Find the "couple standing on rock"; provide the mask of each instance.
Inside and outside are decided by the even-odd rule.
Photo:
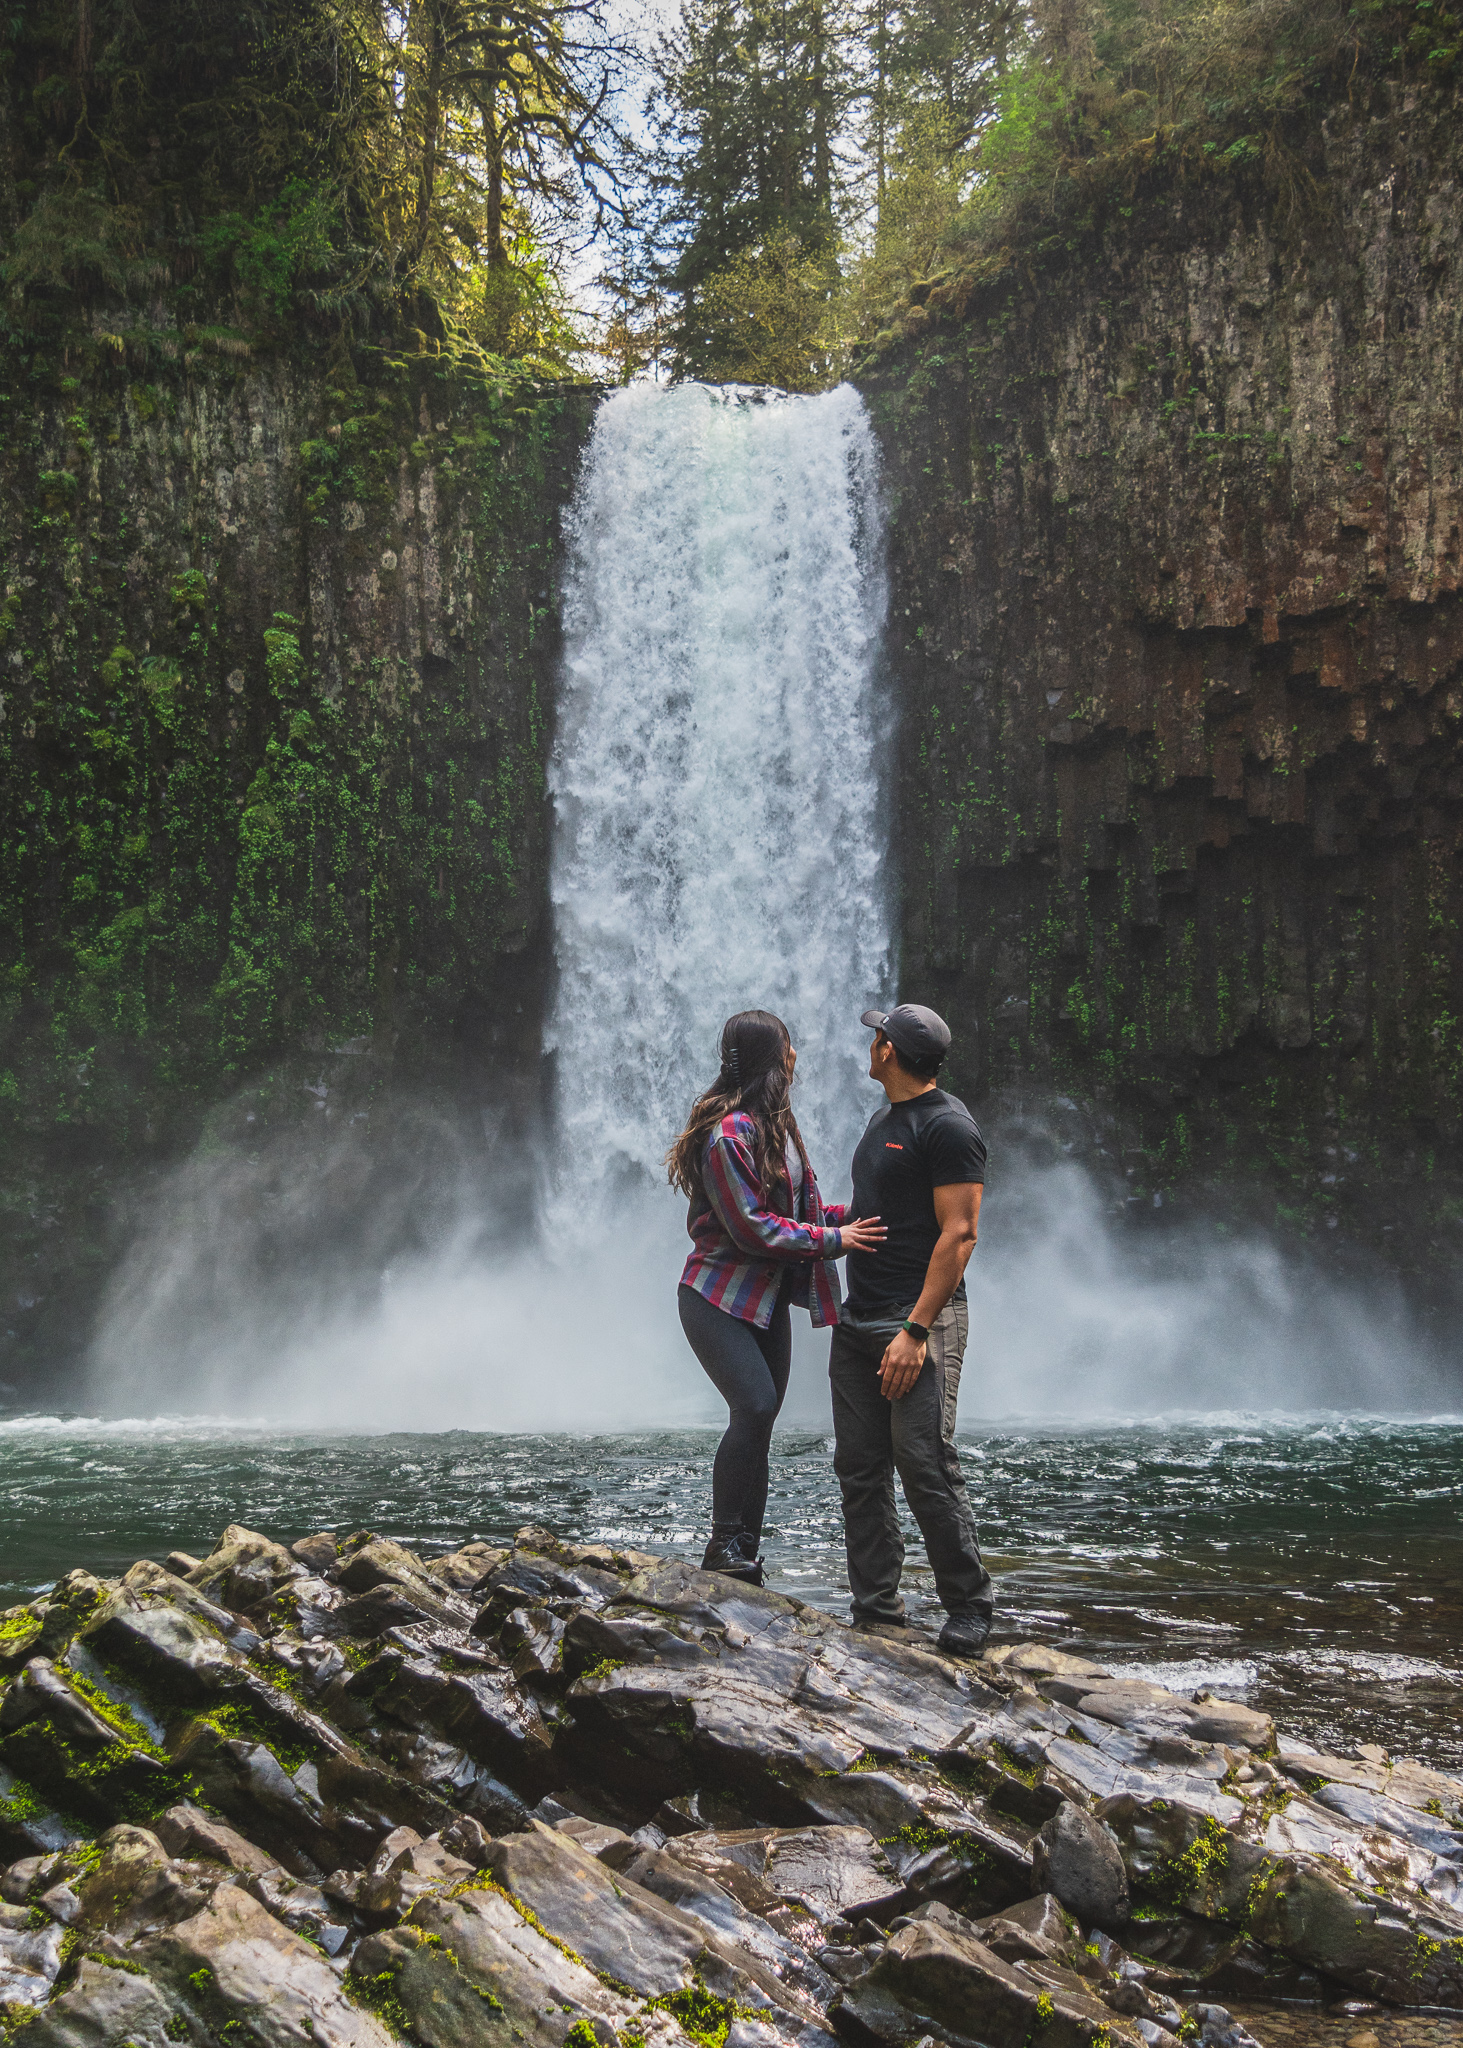
[[[764,1010],[738,1013],[722,1029],[720,1073],[699,1099],[667,1159],[670,1179],[689,1199],[688,1230],[694,1244],[679,1284],[679,1313],[688,1341],[731,1412],[713,1467],[713,1529],[702,1565],[759,1584],[770,1436],[787,1389],[791,1354],[790,1305],[807,1307],[814,1327],[833,1325],[830,1377],[854,1623],[902,1625],[906,1617],[899,1589],[904,1552],[892,1482],[896,1469],[923,1537],[946,1619],[937,1644],[952,1655],[978,1655],[989,1633],[993,1600],[954,1443],[958,1385],[968,1326],[963,1270],[975,1245],[987,1153],[981,1134],[963,1103],[936,1085],[951,1034],[941,1018],[918,1004],[902,1004],[890,1011],[866,1011],[861,1022],[874,1030],[869,1070],[888,1098],[870,1122],[854,1154],[852,1203],[824,1206],[790,1102],[796,1055],[784,1023]],[[833,1260],[848,1253],[848,1303],[842,1304]]]

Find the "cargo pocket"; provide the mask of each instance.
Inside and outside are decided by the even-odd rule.
[[[952,1301],[941,1313],[931,1331],[931,1344],[941,1376],[941,1439],[948,1444],[953,1441],[956,1428],[959,1387],[968,1332],[968,1304],[963,1301]]]

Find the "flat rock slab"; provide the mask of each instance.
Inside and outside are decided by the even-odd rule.
[[[262,1905],[235,1884],[221,1885],[202,1912],[174,1927],[139,1951],[150,1972],[197,2020],[196,2040],[217,2034],[231,2021],[240,2022],[254,2041],[273,2048],[390,2048],[393,2036],[374,2015],[348,1997],[338,1976],[318,1950],[282,1926]]]
[[[902,1897],[904,1888],[889,1860],[866,1828],[832,1825],[788,1830],[758,1829],[713,1832],[679,1838],[675,1847],[680,1858],[712,1871],[721,1863],[735,1863],[761,1879],[777,1900],[800,1904],[824,1922],[886,1912]]]
[[[617,1873],[553,1829],[534,1822],[532,1832],[508,1837],[490,1847],[488,1869],[509,1895],[532,1912],[550,1934],[605,1979],[638,1997],[659,1998],[689,1990],[698,1980],[716,1984],[720,1994],[755,2007],[782,2007],[810,2020],[817,2016],[772,1972],[699,1921]]]
[[[680,1856],[678,1842],[661,1849],[641,1851],[622,1871],[625,1877],[662,1900],[695,1918],[707,1931],[729,1941],[773,1972],[784,1984],[825,2010],[837,1991],[835,1982],[812,1957],[825,1944],[821,1924],[809,1914],[805,1939],[799,1939],[800,1925],[797,1915],[782,1915],[780,1925],[767,1916],[777,1911],[777,1896],[739,1865],[718,1862],[707,1865]],[[761,1888],[755,1909],[744,1902],[741,1895],[749,1882]]]
[[[638,2002],[607,1988],[585,1963],[533,1924],[500,1889],[482,1883],[453,1895],[424,1900],[414,1908],[410,1923],[367,1938],[354,1953],[352,1981],[395,2009],[424,2048],[475,2048],[483,2042],[531,2043],[540,2048],[559,2048],[572,2027],[588,2021],[608,2048],[610,2039],[595,2022],[616,2031],[641,2015]],[[687,2048],[686,2038],[670,2016],[659,2013],[642,2025],[647,2042],[658,2048]]]
[[[1341,1784],[1370,1791],[1423,1812],[1438,1812],[1447,1823],[1463,1827],[1463,1781],[1407,1759],[1390,1760],[1359,1755],[1353,1759],[1288,1748],[1282,1740],[1277,1757],[1279,1768],[1298,1784],[1307,1788],[1319,1782]]]
[[[1102,1667],[1080,1657],[1038,1644],[1005,1644],[987,1648],[979,1662],[980,1668],[990,1670],[994,1675],[1020,1674],[1023,1678],[1050,1677],[1082,1681],[1090,1688],[1093,1682],[1110,1678],[1115,1675]]]
[[[962,1878],[1006,1897],[1020,1898],[1030,1891],[1031,1845],[1037,1823],[998,1809],[995,1804],[961,1792],[935,1774],[905,1769],[880,1771],[858,1768],[817,1779],[803,1788],[802,1803],[823,1821],[862,1825],[874,1836],[905,1887],[917,1893]],[[1046,1815],[1058,1799],[1040,1809]]]
[[[927,1921],[899,1929],[864,1980],[846,1994],[835,2016],[839,2031],[854,2040],[897,2048],[926,2031],[951,2044],[979,2044],[979,2048],[1026,2048],[1033,2038],[1052,2048],[1077,2048],[1104,2034],[1110,2043],[1140,2048],[1141,2037],[1075,1979],[1046,1965],[1042,1975],[1029,1974],[1027,1966],[1005,1962],[974,1935]]]
[[[235,1829],[198,1808],[179,1804],[162,1813],[155,1824],[156,1835],[170,1856],[214,1861],[241,1873],[263,1873],[277,1867],[272,1859]]]
[[[1047,1758],[1077,1787],[1095,1801],[1126,1794],[1145,1801],[1169,1799],[1201,1812],[1227,1827],[1242,1820],[1245,1809],[1242,1800],[1221,1790],[1218,1781],[1168,1766],[1147,1766],[1114,1760],[1097,1746],[1056,1737],[1046,1747]]]
[[[1232,1748],[1245,1747],[1258,1751],[1273,1749],[1277,1740],[1273,1718],[1239,1703],[1210,1698],[1196,1701],[1199,1711],[1190,1722],[1187,1731],[1191,1739],[1202,1743],[1221,1744]]]
[[[532,1832],[504,1838],[490,1847],[488,1868],[507,1893],[528,1908],[551,1934],[599,1974],[611,1976],[639,1997],[663,1996],[683,1989],[694,1980],[696,1963],[706,1946],[706,1934],[696,1921],[612,1872],[569,1839],[534,1822]]]

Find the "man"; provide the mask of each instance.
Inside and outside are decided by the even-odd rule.
[[[888,1235],[880,1250],[851,1252],[847,1263],[848,1303],[831,1339],[830,1367],[835,1427],[835,1467],[842,1493],[848,1568],[855,1623],[904,1623],[899,1589],[904,1553],[892,1482],[896,1468],[926,1546],[939,1599],[948,1613],[937,1647],[958,1656],[978,1655],[989,1633],[993,1602],[954,1442],[958,1385],[968,1328],[964,1271],[976,1241],[987,1154],[985,1143],[965,1104],[937,1087],[938,1068],[950,1045],[950,1029],[931,1009],[903,1003],[891,1011],[863,1012],[862,1022],[875,1030],[868,1072],[884,1089],[887,1104],[874,1115],[854,1154],[851,1217],[882,1219]]]

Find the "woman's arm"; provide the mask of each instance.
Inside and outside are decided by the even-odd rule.
[[[852,1205],[835,1204],[823,1209],[824,1222],[833,1224],[843,1252],[875,1253],[880,1250],[889,1233],[878,1217],[870,1218],[850,1217],[848,1212]]]
[[[752,1256],[785,1260],[838,1257],[844,1249],[839,1228],[805,1225],[767,1208],[762,1201],[753,1156],[741,1138],[728,1134],[724,1123],[711,1137],[706,1153],[703,1176],[707,1197],[735,1246]]]

